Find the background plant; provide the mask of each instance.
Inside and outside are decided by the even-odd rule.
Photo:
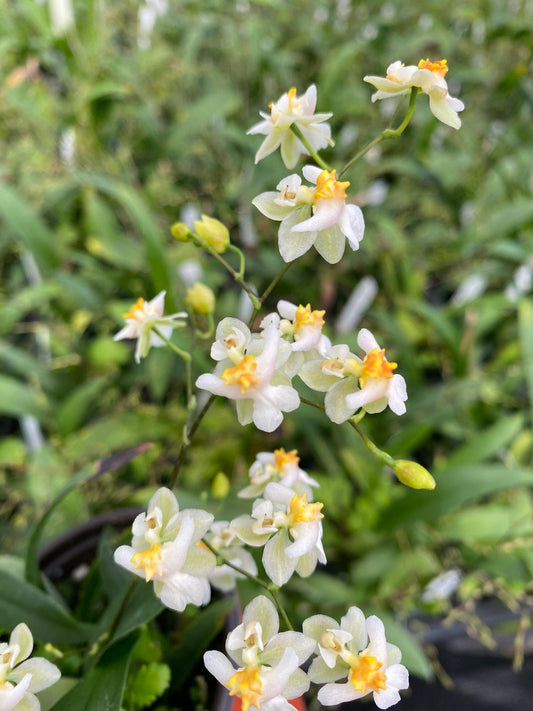
[[[306,283],[306,299],[339,318],[352,290],[368,275],[380,286],[364,324],[384,336],[409,385],[409,408],[401,423],[387,414],[370,424],[370,436],[394,456],[415,458],[436,474],[439,496],[407,491],[388,478],[352,432],[328,427],[319,413],[304,409],[284,425],[310,474],[327,484],[325,506],[336,525],[328,527],[326,543],[336,576],[324,573],[293,585],[295,614],[303,618],[317,602],[334,616],[347,598],[401,615],[418,608],[423,587],[437,573],[453,567],[466,573],[458,593],[465,601],[492,589],[511,605],[524,598],[531,578],[531,350],[530,260],[533,212],[531,205],[531,37],[526,28],[530,3],[477,2],[451,9],[430,1],[421,8],[382,3],[304,2],[282,3],[169,2],[168,13],[157,21],[147,48],[137,46],[137,2],[76,4],[75,27],[64,36],[54,36],[46,5],[23,0],[0,3],[3,21],[0,49],[2,79],[0,212],[3,296],[0,305],[0,407],[3,411],[1,533],[5,551],[22,555],[25,534],[52,492],[57,493],[79,468],[118,450],[151,440],[155,445],[116,474],[107,474],[69,495],[48,524],[47,535],[111,505],[147,501],[154,486],[170,477],[185,416],[182,364],[161,350],[136,367],[128,347],[111,339],[133,295],[168,290],[170,308],[181,308],[186,287],[181,266],[190,258],[200,261],[204,280],[216,291],[218,314],[237,313],[239,294],[206,256],[172,239],[169,228],[187,204],[218,217],[230,227],[233,241],[248,248],[248,268],[260,289],[280,268],[271,224],[249,209],[250,198],[272,187],[275,159],[251,169],[252,143],[244,134],[262,107],[292,84],[301,91],[313,81],[319,86],[320,109],[334,108],[335,155],[341,163],[391,120],[369,101],[371,89],[360,81],[363,74],[379,73],[393,60],[443,55],[453,67],[454,91],[468,103],[458,135],[437,123],[427,109],[420,106],[402,140],[383,143],[348,175],[368,223],[362,249],[332,269],[307,255],[286,274],[286,293],[295,293]],[[201,494],[222,470],[234,484],[244,479],[252,453],[266,448],[263,436],[240,428],[224,403],[214,406],[183,469],[182,488]],[[429,675],[426,658],[414,647],[411,669]],[[200,372],[211,367],[201,347],[194,354]],[[28,430],[37,422],[44,439],[22,434]],[[17,560],[2,558],[12,573]]]

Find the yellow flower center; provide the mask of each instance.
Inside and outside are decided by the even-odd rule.
[[[296,449],[291,450],[290,452],[286,452],[283,447],[274,451],[274,458],[276,467],[280,472],[286,465],[293,464],[297,465],[300,459],[297,455],[298,453]]]
[[[316,187],[313,196],[313,201],[314,203],[320,199],[346,199],[346,189],[350,184],[349,180],[341,182],[336,180],[336,170],[330,171],[324,170],[318,175]]]
[[[255,372],[257,368],[257,362],[253,355],[246,355],[239,364],[225,369],[221,376],[226,385],[238,385],[241,393],[243,394],[252,386],[256,385],[260,382]]]
[[[146,583],[148,582],[156,575],[162,576],[162,563],[161,544],[155,544],[143,551],[137,553],[132,556],[131,561],[134,565],[135,570],[143,568],[145,572]]]
[[[225,683],[230,690],[228,695],[233,696],[239,696],[241,700],[242,711],[247,711],[253,705],[256,709],[260,709],[260,699],[262,691],[262,683],[258,667],[249,667],[239,670]]]
[[[418,64],[418,69],[427,69],[432,72],[442,77],[444,77],[448,71],[447,60],[445,59],[440,60],[433,62],[428,59],[424,60],[420,60]]]
[[[378,670],[383,666],[374,656],[359,655],[354,660],[351,666],[351,671],[350,680],[355,690],[360,692],[364,695],[371,690],[375,692],[386,689],[386,677],[384,673]]]
[[[294,110],[294,106],[293,102],[295,101],[297,95],[297,91],[295,87],[291,87],[291,88],[288,92],[289,111],[291,112]]]
[[[361,365],[359,377],[363,388],[369,378],[380,379],[389,379],[393,377],[393,370],[397,367],[397,363],[387,361],[385,357],[385,349],[374,348],[366,356]]]
[[[137,315],[139,311],[144,313],[144,306],[145,302],[143,298],[139,298],[135,304],[122,316],[126,319],[137,319],[138,317]]]
[[[302,326],[315,326],[322,327],[325,322],[323,317],[325,313],[325,310],[321,310],[311,311],[311,307],[309,303],[305,306],[299,305],[296,311],[294,322],[294,331],[297,332]]]
[[[307,503],[307,494],[304,494],[300,496],[295,494],[291,501],[288,514],[291,527],[300,522],[310,522],[323,518],[321,511],[323,507],[323,503],[318,502],[314,503]]]
[[[327,374],[332,375],[338,375],[342,376],[344,373],[345,365],[343,361],[338,357],[334,357],[334,358],[323,360],[320,365],[320,369]]]

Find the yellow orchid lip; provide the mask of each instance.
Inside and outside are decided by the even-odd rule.
[[[249,388],[260,383],[260,381],[255,372],[257,368],[257,362],[253,355],[248,355],[243,358],[241,362],[234,366],[225,369],[221,376],[226,385],[238,385],[241,393],[242,394],[246,393]]]
[[[350,185],[350,181],[336,181],[336,170],[331,171],[323,170],[318,176],[315,190],[313,196],[313,202],[315,202],[319,199],[346,199],[346,188]]]
[[[418,64],[418,69],[427,69],[440,76],[444,77],[448,71],[447,60],[445,59],[434,61],[429,60],[429,58],[425,60],[421,59]]]

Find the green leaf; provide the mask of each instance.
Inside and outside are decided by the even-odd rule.
[[[432,492],[404,490],[403,495],[382,512],[379,525],[387,530],[419,521],[431,521],[446,513],[459,509],[467,503],[478,500],[489,494],[523,485],[529,486],[533,484],[533,470],[524,468],[508,468],[502,465],[486,464],[482,465],[463,465],[436,474],[437,488]]]
[[[149,706],[165,692],[170,683],[171,671],[168,665],[162,663],[152,662],[152,663],[144,665],[136,672],[128,694],[136,708],[143,708]]]
[[[97,401],[102,392],[106,389],[109,383],[109,379],[105,377],[94,378],[83,383],[72,392],[62,403],[57,413],[57,421],[62,434],[68,434],[78,429],[85,419],[94,402]]]
[[[0,184],[0,216],[8,230],[21,241],[32,254],[40,267],[44,269],[51,269],[59,266],[60,258],[58,243],[53,234],[33,209],[30,204],[20,198],[16,192],[5,184]]]
[[[198,615],[185,631],[169,663],[173,670],[172,688],[180,688],[187,679],[195,665],[217,634],[223,629],[226,617],[229,611],[235,603],[233,598],[225,598],[210,605]]]
[[[515,414],[517,415],[503,417],[490,427],[486,429],[480,434],[476,436],[473,440],[452,453],[447,462],[446,467],[448,468],[459,465],[468,464],[473,464],[487,459],[495,455],[515,438],[521,430],[524,423],[524,419],[522,414]]]
[[[52,711],[120,711],[131,654],[133,648],[138,638],[138,634],[133,634],[111,646],[102,657],[96,666],[87,673],[82,680],[57,703],[53,706]]]
[[[519,321],[519,334],[522,353],[522,360],[528,389],[530,405],[530,411],[533,419],[533,301],[524,299],[519,305],[518,313]]]
[[[41,421],[45,420],[48,414],[48,405],[46,400],[43,395],[35,391],[29,386],[5,375],[0,375],[0,413],[13,416],[26,415],[32,415]]]
[[[87,642],[93,636],[93,626],[80,623],[55,599],[33,585],[19,579],[6,572],[2,572],[2,578],[0,588],[0,627],[4,629],[11,629],[20,622],[25,622],[30,628],[37,639],[55,644],[78,644]]]

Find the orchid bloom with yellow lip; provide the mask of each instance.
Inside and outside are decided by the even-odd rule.
[[[137,339],[137,344],[135,352],[135,359],[137,363],[148,354],[150,347],[160,347],[166,344],[152,329],[157,328],[165,338],[169,338],[173,328],[182,327],[187,316],[186,312],[181,312],[170,315],[163,316],[164,308],[164,300],[166,291],[162,291],[149,302],[141,298],[123,315],[127,325],[114,336],[114,341],[125,339]]]
[[[309,476],[299,465],[300,460],[297,450],[286,451],[283,447],[270,452],[260,452],[256,455],[256,459],[249,470],[250,484],[240,491],[238,495],[241,498],[255,498],[261,495],[269,482],[276,482],[291,489],[299,494],[306,493],[308,500],[313,501],[312,487],[318,487],[318,482]]]
[[[271,433],[282,423],[284,412],[291,412],[299,407],[300,401],[298,393],[292,386],[288,377],[276,368],[280,346],[280,334],[275,325],[270,325],[251,344],[254,348],[254,353],[244,353],[220,373],[203,373],[196,381],[196,386],[213,394],[223,396],[236,401],[238,421],[243,425],[253,422],[259,430]],[[286,358],[291,354],[287,351]]]
[[[153,582],[155,593],[168,608],[182,612],[189,603],[200,607],[210,601],[210,587],[208,578],[216,564],[215,556],[199,543],[213,521],[213,516],[207,512],[199,509],[188,509],[180,511],[176,497],[169,489],[162,487],[151,498],[146,512],[138,515],[132,525],[132,544],[120,546],[115,552],[114,557],[116,563],[149,582]]]
[[[303,255],[313,246],[326,261],[331,264],[337,263],[343,256],[347,239],[352,250],[357,250],[364,235],[364,219],[361,209],[355,205],[346,203],[346,190],[350,182],[337,180],[336,172],[324,170],[316,166],[306,165],[302,171],[304,176],[314,187],[302,186],[300,177],[296,175],[289,176],[280,182],[277,187],[279,192],[270,191],[259,195],[251,201],[257,209],[270,219],[280,221],[278,236],[278,244],[280,253],[285,262],[289,262]]]
[[[364,80],[374,86],[377,90],[370,98],[374,101],[389,98],[410,92],[413,87],[417,87],[429,96],[430,110],[438,120],[456,129],[460,129],[461,121],[456,113],[464,109],[463,102],[449,94],[447,82],[444,78],[448,71],[447,60],[430,61],[421,59],[417,66],[413,65],[405,66],[401,61],[397,61],[388,66],[386,77],[372,76],[365,76]]]
[[[238,517],[232,521],[231,527],[243,541],[249,545],[257,547],[264,546],[262,560],[265,571],[272,582],[279,586],[284,585],[296,571],[302,577],[308,577],[315,569],[318,562],[323,564],[327,562],[322,543],[322,502],[309,502],[306,494],[299,495],[293,490],[278,483],[271,482],[266,487],[261,498],[254,502],[251,516],[245,515]]]
[[[353,605],[341,620],[340,626],[333,618],[323,615],[314,615],[303,622],[303,634],[315,640],[318,654],[312,663],[308,673],[311,680],[316,683],[327,683],[318,691],[318,699],[321,704],[328,706],[356,700],[372,693],[375,704],[380,709],[386,709],[400,701],[399,690],[408,689],[409,679],[407,668],[401,664],[401,653],[399,649],[386,641],[384,626],[381,620],[376,616],[366,618],[360,609]]]
[[[297,126],[313,150],[317,151],[329,145],[333,145],[330,126],[323,122],[332,117],[331,113],[314,113],[317,101],[316,85],[311,85],[302,96],[298,96],[295,88],[292,88],[281,96],[279,100],[270,104],[270,114],[259,112],[263,120],[248,129],[248,134],[261,134],[266,136],[255,156],[255,164],[280,147],[282,160],[288,169],[294,168],[302,154],[309,155],[308,150],[299,139],[291,130],[292,125]]]
[[[40,707],[39,700],[34,694],[50,686],[58,681],[61,675],[58,668],[47,660],[41,657],[29,658],[33,648],[33,636],[25,623],[20,623],[13,629],[8,643],[0,642],[0,711],[9,711],[20,709],[20,711],[39,711]]]
[[[309,678],[299,666],[307,660],[314,648],[314,641],[301,633],[292,631],[279,632],[279,616],[273,604],[264,596],[257,596],[244,608],[242,622],[228,636],[226,642],[227,656],[219,651],[210,650],[204,654],[204,663],[208,671],[224,686],[228,689],[229,695],[240,699],[242,711],[296,711],[289,701],[300,696],[309,689]]]

